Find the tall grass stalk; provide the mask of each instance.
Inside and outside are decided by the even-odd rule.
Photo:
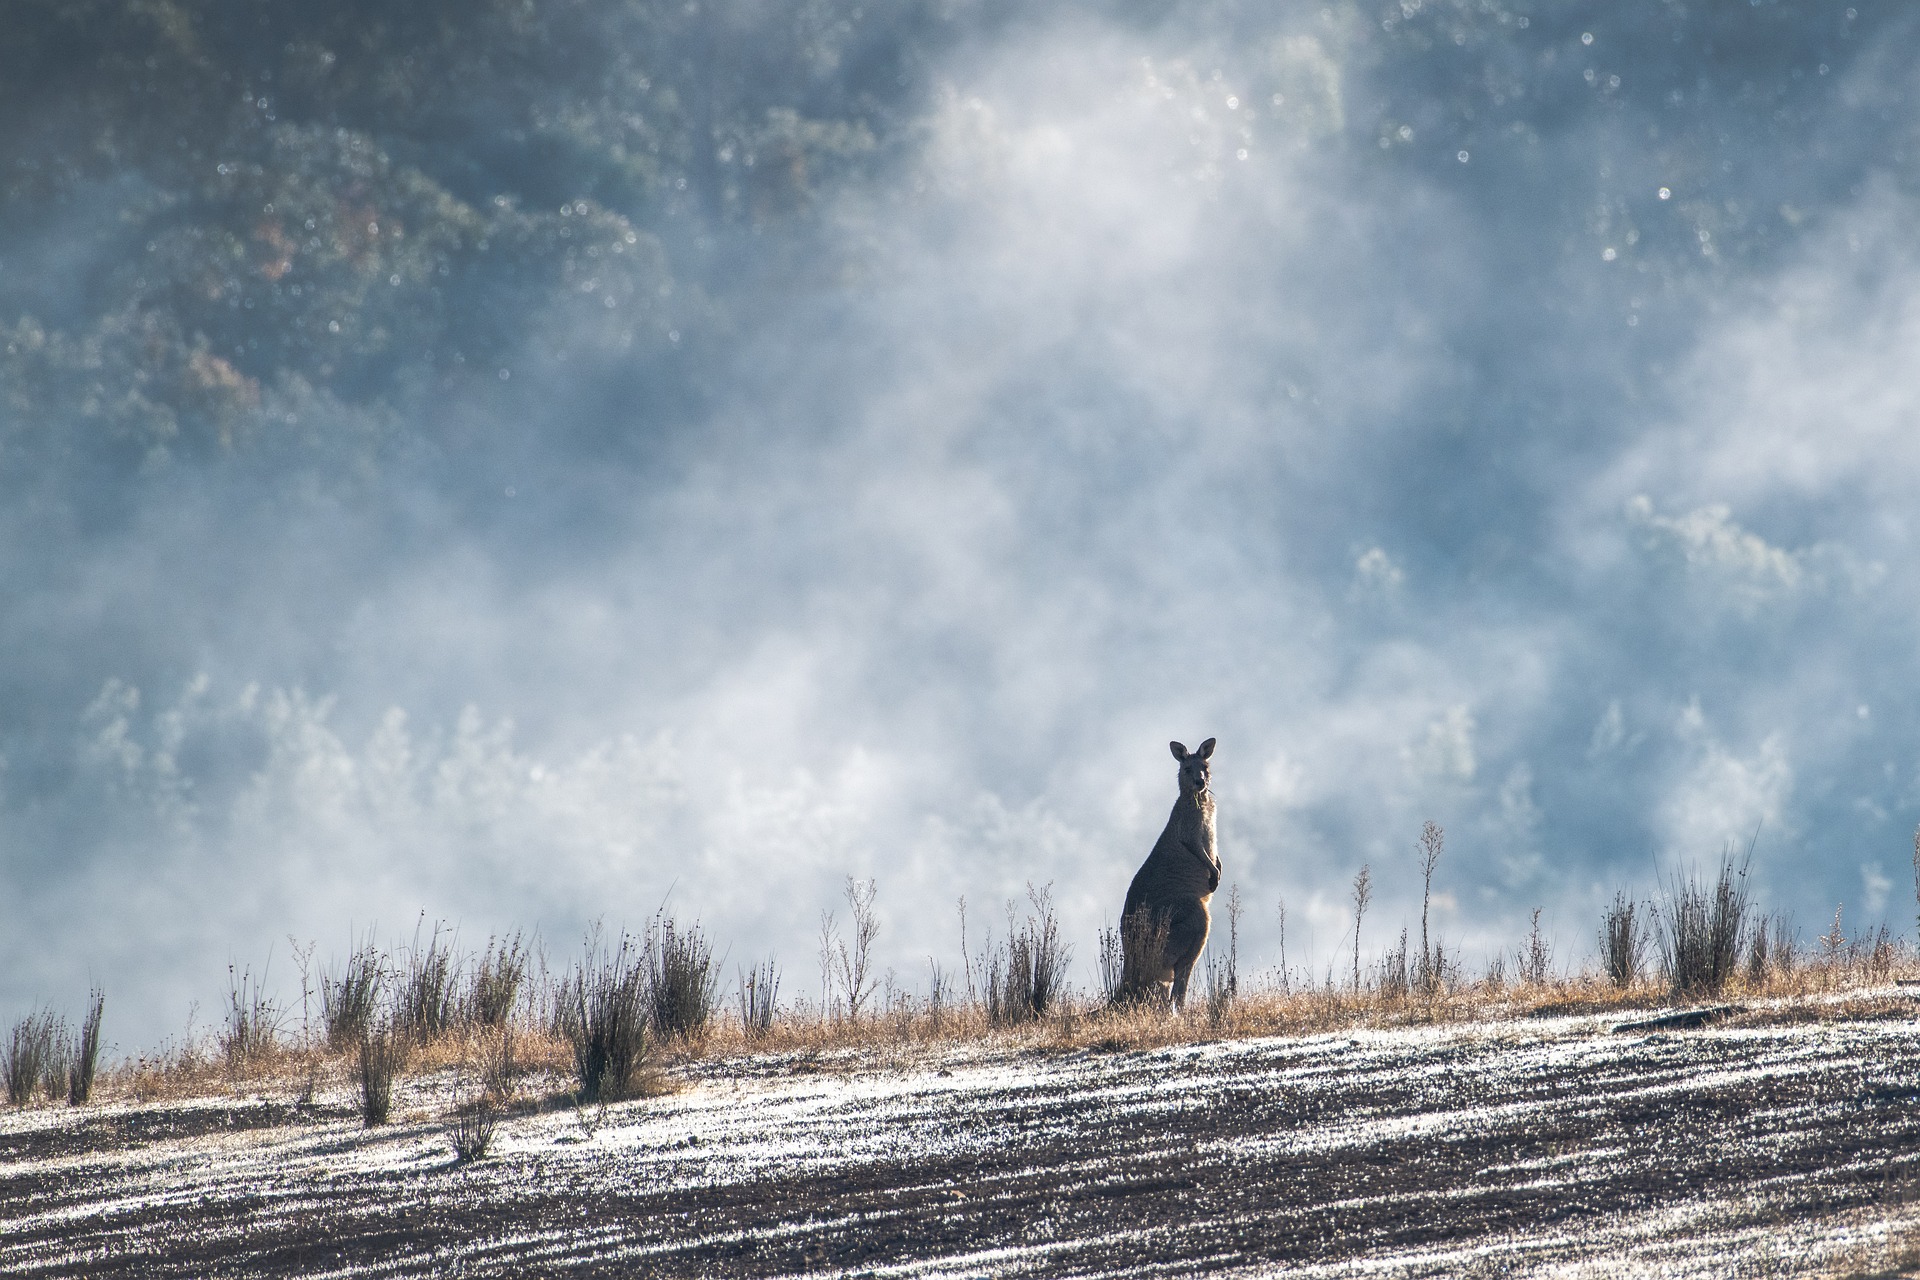
[[[1423,825],[1420,856],[1423,876],[1423,893],[1421,923],[1421,952],[1412,978],[1422,993],[1429,996],[1437,993],[1440,987],[1440,966],[1430,945],[1429,922],[1432,878],[1444,849],[1444,831],[1439,825],[1430,820]]]
[[[1210,948],[1206,965],[1207,989],[1207,1009],[1210,1025],[1218,1027],[1224,1024],[1239,996],[1238,957],[1238,928],[1243,909],[1241,898],[1236,884],[1229,888],[1227,898],[1228,938],[1224,950],[1216,945]]]

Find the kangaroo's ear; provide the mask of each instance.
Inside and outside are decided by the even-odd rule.
[[[1216,740],[1213,738],[1209,738],[1202,743],[1198,749],[1197,754],[1202,760],[1209,759],[1214,749]]]
[[[1188,755],[1188,751],[1183,744],[1177,741],[1174,741],[1169,744],[1172,755],[1178,761],[1184,761]]]

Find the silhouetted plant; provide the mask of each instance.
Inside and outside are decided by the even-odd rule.
[[[772,1032],[776,1012],[779,974],[775,959],[769,958],[751,968],[739,971],[739,1009],[743,1033],[748,1041],[757,1042]]]
[[[644,943],[647,971],[646,993],[651,1030],[662,1038],[692,1039],[705,1030],[713,1011],[720,976],[713,968],[711,947],[697,924],[683,928],[670,918],[659,914],[648,927]]]
[[[372,1024],[386,979],[386,958],[377,950],[370,932],[366,939],[354,946],[338,975],[326,973],[320,977],[322,1016],[328,1046],[336,1051],[357,1045]]]
[[[1119,937],[1122,956],[1134,958],[1136,975],[1130,987],[1124,977],[1116,986],[1115,1003],[1124,1005],[1145,1002],[1165,1003],[1171,998],[1168,988],[1150,977],[1168,970],[1166,952],[1171,925],[1165,917],[1145,907],[1122,918]]]
[[[1749,911],[1744,864],[1738,870],[1729,856],[1723,857],[1716,880],[1710,888],[1689,872],[1684,878],[1677,873],[1670,882],[1659,918],[1659,936],[1663,968],[1674,992],[1683,995],[1710,995],[1719,993],[1735,973],[1747,932]]]
[[[270,1057],[277,1046],[282,1014],[275,1002],[265,993],[264,979],[254,980],[249,969],[238,971],[229,964],[229,996],[224,1025],[219,1036],[220,1049],[230,1071],[239,1074]]]
[[[519,932],[515,932],[509,939],[489,938],[487,946],[472,973],[467,994],[463,1002],[465,1018],[474,1025],[483,1028],[502,1027],[510,1019],[527,972],[531,953]]]
[[[1238,998],[1238,925],[1244,908],[1236,883],[1228,889],[1227,902],[1228,940],[1224,950],[1216,943],[1210,947],[1206,965],[1207,989],[1207,1008],[1210,1024],[1217,1027],[1223,1024]]]
[[[988,978],[988,1015],[992,1025],[1008,1025],[1037,1020],[1057,1007],[1063,995],[1071,948],[1062,945],[1049,886],[1036,889],[1030,883],[1028,892],[1031,909],[1024,922],[1016,927],[1013,903],[1008,903],[1008,937],[1005,945],[990,956]]]
[[[390,1116],[394,1080],[404,1070],[409,1054],[408,1034],[387,1023],[366,1030],[359,1043],[358,1062],[361,1108],[364,1124],[369,1128],[385,1124]]]
[[[408,950],[405,969],[399,976],[393,1018],[395,1028],[422,1045],[446,1033],[454,1026],[459,1013],[458,968],[452,935],[442,942],[443,923],[436,922],[425,947],[421,947],[418,925],[413,944]]]
[[[4,1069],[9,1103],[17,1107],[27,1104],[41,1088],[55,1057],[55,1042],[59,1027],[56,1019],[50,1010],[22,1018],[13,1024],[5,1050]]]
[[[1614,986],[1623,989],[1631,987],[1642,971],[1646,943],[1645,916],[1637,904],[1618,891],[1615,900],[1604,915],[1599,937],[1603,969]]]
[[[67,1065],[67,1094],[70,1105],[81,1105],[90,1101],[101,1045],[100,1035],[105,995],[97,988],[91,992],[87,1012],[73,1044]]]
[[[488,1151],[498,1123],[499,1111],[489,1096],[483,1093],[459,1110],[449,1138],[457,1162],[461,1164],[471,1163],[484,1158]]]
[[[582,1102],[623,1095],[636,1077],[646,1050],[648,1011],[646,1003],[647,969],[631,938],[623,932],[613,948],[606,947],[600,927],[596,925],[587,933],[584,958],[564,986],[558,1015],[559,1028],[571,1047]]]

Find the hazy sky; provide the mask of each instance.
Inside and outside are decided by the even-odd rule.
[[[812,939],[848,875],[877,880],[882,957],[909,986],[958,961],[957,897],[997,928],[1005,899],[1050,882],[1086,984],[1096,945],[1176,793],[1167,740],[1219,739],[1214,772],[1226,879],[1244,893],[1243,964],[1278,962],[1277,902],[1287,900],[1289,962],[1327,968],[1350,926],[1347,887],[1364,862],[1375,880],[1366,951],[1418,920],[1417,836],[1428,817],[1447,828],[1436,924],[1474,968],[1517,943],[1536,905],[1564,966],[1587,961],[1603,903],[1752,840],[1756,897],[1815,935],[1834,911],[1912,931],[1911,836],[1920,813],[1913,600],[1920,446],[1908,360],[1919,343],[1913,23],[1901,5],[1404,3],[1039,5],[1017,19],[959,5],[898,69],[821,61],[816,92],[885,97],[884,131],[835,143],[859,161],[810,175],[805,217],[592,207],[647,228],[672,272],[644,375],[635,372],[629,298],[570,275],[488,322],[508,337],[457,395],[394,391],[377,426],[402,441],[348,483],[295,451],[148,460],[96,490],[111,444],[75,428],[60,454],[13,452],[1,533],[0,693],[0,1010],[107,989],[112,1038],[133,1050],[213,1016],[232,960],[298,996],[289,938],[338,956],[356,929],[403,942],[424,910],[477,947],[492,930],[534,928],[563,960],[590,919],[638,926],[660,903],[706,926],[732,965],[779,956],[788,993],[818,997]],[[78,326],[66,289],[144,251],[113,228],[162,204],[134,164],[72,184],[56,219],[15,198],[0,221],[0,322]],[[484,166],[447,188],[481,211],[534,203]],[[305,415],[347,435],[379,416],[315,396]],[[763,10],[737,5],[722,40],[751,40]],[[849,30],[889,19],[820,5]]]

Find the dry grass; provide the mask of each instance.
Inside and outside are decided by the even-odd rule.
[[[674,1092],[689,1067],[748,1059],[776,1060],[789,1071],[830,1071],[912,1063],[928,1051],[983,1045],[1036,1053],[1133,1052],[1220,1040],[1525,1020],[1553,1016],[1610,1016],[1673,1006],[1665,980],[1648,980],[1623,989],[1598,972],[1533,984],[1491,982],[1453,983],[1432,996],[1336,988],[1286,992],[1243,985],[1237,998],[1216,1012],[1199,1003],[1185,1015],[1153,1003],[1112,1004],[1078,993],[1061,1001],[1049,1016],[1019,1025],[995,1025],[982,1004],[948,1003],[938,1013],[906,1004],[862,1018],[820,1017],[816,1009],[783,1010],[761,1034],[750,1036],[734,1011],[713,1018],[702,1035],[652,1044],[619,1096],[640,1099]],[[357,1053],[286,1045],[250,1055],[238,1071],[215,1037],[103,1068],[94,1090],[96,1099],[147,1101],[250,1094],[266,1087],[312,1090],[314,1080],[359,1090]],[[488,1104],[505,1114],[574,1104],[575,1045],[525,1014],[508,1028],[478,1029],[438,1037],[410,1049],[401,1078],[422,1079],[449,1072],[481,1080]],[[1889,981],[1920,981],[1920,964],[1904,950],[1886,970],[1869,956],[1770,973],[1757,983],[1737,975],[1718,998],[1743,1008],[1718,1025],[1741,1027],[1913,1017],[1919,995],[1887,990]]]
[[[1449,968],[1437,990],[1426,992],[1390,964],[1376,969],[1357,991],[1347,984],[1281,987],[1235,975],[1231,927],[1214,976],[1219,997],[1180,1014],[1161,1002],[1117,1002],[1076,990],[1061,990],[1043,1013],[1021,1022],[994,1017],[982,992],[970,1000],[943,984],[939,1000],[920,999],[891,987],[858,1017],[840,1000],[826,1012],[809,1002],[776,1006],[777,970],[768,965],[742,1010],[719,1010],[678,1037],[648,1036],[621,1045],[592,1043],[582,1012],[607,1013],[637,1033],[648,1027],[646,955],[641,939],[587,953],[570,973],[516,986],[519,998],[493,1026],[467,1018],[413,1043],[401,1079],[422,1079],[447,1071],[478,1082],[488,1103],[511,1111],[581,1092],[580,1051],[608,1050],[601,1077],[625,1078],[606,1097],[650,1097],[675,1088],[674,1075],[693,1065],[743,1059],[784,1059],[793,1071],[850,1059],[873,1065],[914,1060],[925,1051],[987,1044],[1030,1052],[1129,1051],[1224,1039],[1339,1033],[1361,1029],[1456,1025],[1567,1015],[1602,1017],[1672,1007],[1677,998],[1670,974],[1647,971],[1625,985],[1600,970],[1530,982],[1505,980],[1499,971],[1473,982]],[[1721,1025],[1742,1026],[1912,1017],[1920,993],[1920,957],[1878,929],[1850,938],[1836,924],[1814,949],[1795,946],[1789,932],[1761,921],[1752,931],[1750,946],[1713,999],[1738,1007]],[[101,1069],[92,1096],[143,1101],[242,1093],[265,1086],[358,1088],[358,1044],[338,1044],[327,1025],[297,1044],[276,1030],[279,1013],[242,974],[230,984],[227,1017],[211,1031]],[[525,953],[513,942],[494,949],[492,969],[519,970]],[[1914,983],[1913,997],[1889,988],[1901,981]]]

